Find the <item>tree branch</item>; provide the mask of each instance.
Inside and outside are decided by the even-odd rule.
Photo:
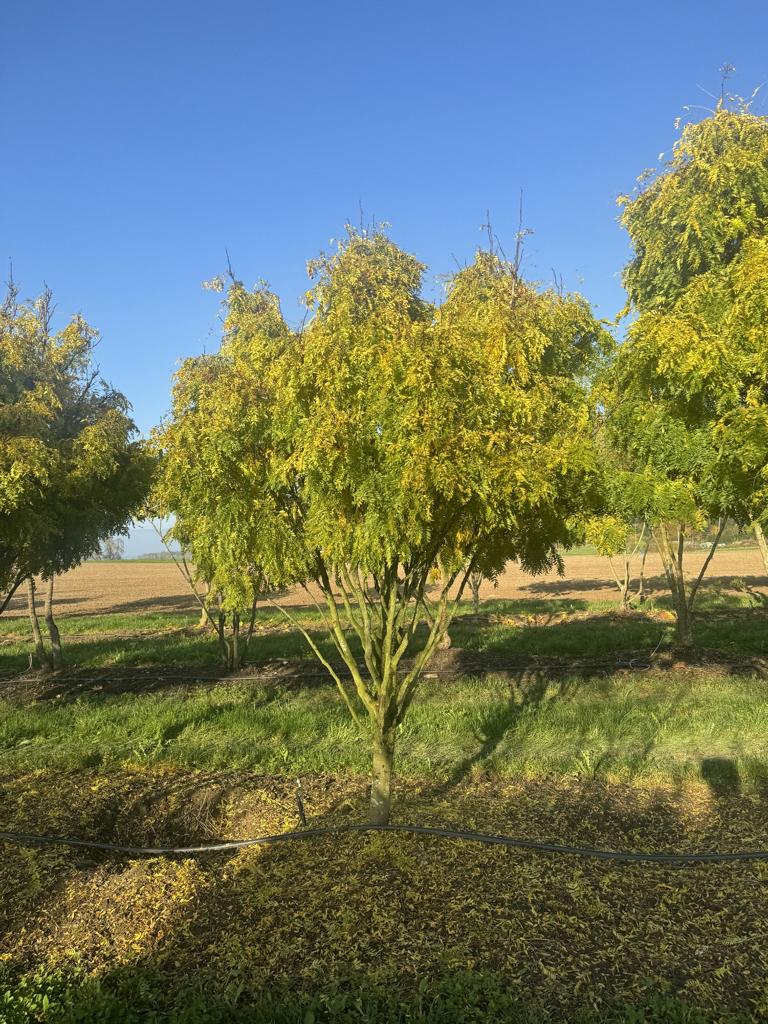
[[[713,557],[728,521],[727,517],[723,517],[719,523],[719,528],[706,559],[696,579],[691,588],[690,595],[688,599],[688,606],[689,612],[692,611],[693,606],[697,592],[708,567]]]
[[[306,629],[280,605],[272,599],[268,597],[266,602],[274,607],[301,633],[315,655],[332,677],[356,725],[362,729],[362,723],[355,709],[351,699],[339,676],[325,657]]]

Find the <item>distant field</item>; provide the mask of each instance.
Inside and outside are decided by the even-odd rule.
[[[121,614],[172,612],[194,614],[197,606],[186,582],[174,562],[88,562],[57,580],[56,603],[59,616],[90,615],[104,611]],[[555,572],[533,578],[515,565],[510,566],[496,588],[486,583],[480,595],[486,599],[515,600],[551,598],[602,601],[616,601],[617,592],[607,559],[590,554],[570,554],[565,557],[565,577],[559,577]],[[758,550],[754,548],[726,548],[715,553],[706,581],[728,589],[734,577],[742,579],[752,588],[768,592],[768,583]],[[660,559],[657,554],[649,554],[647,563],[648,591],[658,596],[666,591]],[[11,604],[5,616],[21,616],[26,614],[25,596],[20,593]],[[281,595],[280,600],[290,604],[305,604],[307,599],[302,590]],[[697,572],[707,552],[693,551],[688,555],[689,569]]]

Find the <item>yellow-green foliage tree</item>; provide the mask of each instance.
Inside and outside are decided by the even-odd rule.
[[[219,354],[188,361],[177,376],[172,417],[159,434],[163,507],[176,517],[178,537],[190,543],[192,555],[229,582],[233,602],[247,597],[241,579],[257,567],[273,585],[300,582],[317,602],[344,671],[328,660],[310,635],[304,634],[372,744],[371,820],[380,824],[389,820],[395,739],[426,665],[443,638],[472,571],[489,575],[513,558],[537,572],[558,563],[556,545],[569,541],[567,519],[580,505],[593,468],[586,440],[590,415],[585,377],[609,343],[583,298],[533,290],[497,253],[483,252],[451,281],[444,303],[437,308],[421,297],[423,266],[380,231],[350,231],[336,250],[310,262],[309,323],[296,332],[284,322],[277,299],[263,286],[250,293],[235,281],[228,290],[224,338]]]
[[[191,566],[184,555],[176,560],[202,607],[201,625],[208,621],[216,631],[224,667],[231,669],[243,665],[253,633],[257,602],[264,589],[264,574],[260,564],[259,546],[255,543],[253,515],[259,516],[258,495],[254,493],[254,464],[264,473],[271,395],[268,372],[259,380],[262,361],[266,372],[288,334],[276,300],[263,286],[250,292],[234,281],[228,295],[224,342],[219,353],[186,360],[174,378],[171,416],[152,436],[152,447],[159,460],[147,514],[172,523],[163,534],[166,544],[173,541],[190,557]],[[262,337],[262,350],[251,352],[247,339]],[[281,582],[289,573],[273,570],[273,580]],[[229,505],[219,505],[219,497],[227,494]],[[218,281],[211,283],[216,291],[224,288]],[[201,582],[206,594],[198,594]],[[242,449],[253,444],[251,452]]]
[[[766,510],[766,259],[768,236],[768,120],[751,114],[745,104],[730,106],[723,101],[708,119],[686,125],[667,165],[660,173],[643,176],[638,192],[623,199],[622,221],[632,240],[634,255],[624,274],[629,310],[637,315],[616,358],[604,396],[610,440],[624,469],[636,475],[636,492],[645,489],[644,510],[653,527],[673,598],[680,644],[691,644],[695,601],[709,558],[696,578],[689,580],[683,567],[686,533],[712,520],[763,518]]]
[[[71,568],[95,551],[103,540],[125,530],[149,489],[153,461],[134,438],[135,431],[124,396],[103,382],[92,362],[96,334],[79,315],[58,332],[51,331],[51,296],[47,290],[34,303],[20,304],[15,286],[11,285],[0,309],[0,612],[26,578],[40,574],[49,579]]]

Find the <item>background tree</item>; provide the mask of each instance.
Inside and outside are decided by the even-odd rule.
[[[131,518],[148,490],[153,462],[141,444],[133,439],[135,431],[124,396],[103,381],[92,361],[97,335],[79,315],[58,332],[51,331],[52,299],[47,289],[34,303],[19,304],[17,290],[12,283],[0,310],[0,593],[0,611],[4,610],[20,585],[31,576],[43,576],[49,583],[46,610],[54,651],[58,648],[50,590],[54,576],[74,566],[97,550],[102,540],[127,530]]]
[[[389,820],[395,739],[425,666],[444,636],[472,571],[490,576],[513,558],[535,572],[559,563],[557,545],[569,541],[567,518],[580,502],[593,468],[584,437],[590,414],[584,377],[609,342],[582,298],[538,292],[521,280],[514,267],[495,252],[483,252],[451,281],[444,304],[436,309],[421,297],[423,266],[380,231],[349,231],[336,250],[308,264],[315,285],[306,297],[312,318],[303,330],[289,330],[276,299],[263,284],[250,293],[236,280],[229,287],[222,351],[184,364],[175,383],[173,417],[158,434],[164,507],[178,518],[172,531],[196,553],[212,552],[210,569],[240,578],[257,565],[273,586],[299,582],[317,606],[345,671],[328,661],[309,632],[304,637],[333,678],[352,716],[370,735],[372,747],[371,820]],[[430,575],[437,567],[441,583],[430,587]]]
[[[188,507],[182,512],[183,498],[178,501],[179,514],[168,528],[162,528],[162,522],[169,506],[179,497],[175,489],[179,473],[185,472],[189,448],[175,436],[174,442],[165,447],[166,458],[161,460],[152,496],[152,512],[159,519],[158,533],[200,608],[199,629],[210,627],[216,632],[223,667],[229,670],[243,667],[254,633],[258,600],[266,592],[263,574],[253,562],[252,555],[233,543],[226,545],[224,552],[218,539],[205,529],[207,524]],[[179,418],[173,426],[180,426],[186,415],[195,415],[178,407]],[[173,551],[173,542],[182,545],[179,551]],[[174,432],[174,427],[169,426],[169,434]]]
[[[474,613],[478,614],[480,610],[480,589],[483,582],[483,578],[480,573],[474,572],[470,574],[468,581],[472,597],[473,609]]]
[[[125,547],[124,541],[121,537],[113,536],[105,539],[100,543],[99,547],[92,557],[95,560],[120,560],[123,558]]]
[[[708,119],[686,125],[669,162],[659,174],[645,174],[635,195],[622,198],[622,222],[629,232],[635,253],[624,274],[629,310],[638,315],[619,351],[606,397],[609,436],[625,468],[636,473],[639,485],[647,489],[647,509],[672,593],[680,644],[691,644],[694,607],[698,589],[728,517],[741,523],[764,516],[765,420],[766,226],[768,222],[768,121],[750,114],[747,103],[722,101]],[[693,580],[688,580],[683,566],[686,534],[714,519],[722,524],[702,570]]]
[[[273,298],[262,288],[250,293],[233,282],[230,299],[227,330],[233,335],[216,355],[186,360],[175,377],[171,416],[153,436],[152,443],[159,462],[148,511],[160,524],[158,529],[169,553],[175,542],[183,554],[173,557],[201,608],[201,625],[208,621],[217,634],[223,666],[230,669],[243,665],[253,635],[258,598],[265,592],[265,582],[253,536],[254,524],[234,518],[235,511],[217,507],[218,494],[242,492],[243,508],[249,508],[253,486],[247,459],[241,459],[240,448],[244,438],[260,439],[261,399],[264,387],[253,379],[236,381],[232,372],[236,362],[247,370],[248,362],[237,356],[240,342],[232,325],[237,319],[241,335],[254,322],[276,341],[286,329]],[[214,281],[213,287],[218,291],[224,286]]]
[[[632,586],[635,570],[638,575],[638,586],[633,599],[641,604],[645,597],[645,565],[652,536],[650,526],[645,517],[647,513],[647,489],[638,483],[635,473],[624,471],[621,453],[611,433],[605,429],[598,429],[596,433],[595,450],[599,468],[596,487],[597,501],[593,509],[585,509],[577,519],[583,541],[594,546],[598,554],[607,558],[613,578],[621,595],[622,610],[629,611],[633,602]],[[599,382],[595,388],[596,421],[599,427],[604,425],[606,410],[606,399]]]
[[[623,611],[629,611],[633,602],[632,588],[634,563],[638,560],[638,589],[633,598],[640,604],[644,599],[644,569],[651,536],[647,523],[632,521],[615,514],[604,514],[590,519],[586,524],[585,535],[586,542],[594,546],[598,554],[607,558],[613,576],[621,596]],[[617,570],[616,561],[620,563],[620,571]]]

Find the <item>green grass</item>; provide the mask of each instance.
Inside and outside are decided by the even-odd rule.
[[[176,1001],[186,1005],[146,1012],[136,1008],[136,992],[143,996],[159,988],[157,977],[150,970],[130,969],[122,971],[110,986],[77,970],[39,971],[16,983],[4,983],[0,974],[0,1013],[4,1024],[85,1024],[88,1020],[108,1024],[242,1024],[488,1024],[553,1024],[561,1018],[537,1004],[531,994],[511,989],[499,975],[462,971],[438,978],[424,977],[410,989],[363,978],[356,984],[334,985],[319,993],[297,992],[282,984],[242,1000],[242,986],[213,980],[205,993],[191,980],[187,992],[176,993]],[[575,1024],[749,1024],[749,1015],[705,1012],[682,1000],[652,990],[640,1001],[584,1010],[571,1018]]]
[[[466,649],[488,654],[504,655],[516,660],[534,657],[545,658],[603,658],[628,652],[651,655],[651,651],[669,649],[675,642],[674,622],[649,616],[626,617],[595,615],[588,618],[576,618],[552,625],[495,625],[479,628],[458,621],[452,631],[453,643]],[[768,655],[768,620],[763,616],[740,618],[708,618],[702,615],[694,625],[694,638],[697,648],[736,658]]]
[[[158,613],[150,615],[111,615],[64,618],[57,620],[62,638],[67,665],[71,668],[89,669],[122,667],[184,665],[210,668],[218,665],[220,658],[219,647],[214,632],[197,632],[198,616]],[[282,627],[285,620],[276,610],[259,615],[258,632],[252,641],[248,660],[256,665],[276,658],[305,658],[312,655],[299,630],[290,629],[264,633],[260,630]],[[26,620],[0,620],[0,635],[7,638],[0,648],[0,675],[18,673],[28,666],[32,646]],[[295,618],[304,625],[316,625],[320,620],[316,611],[300,610]],[[326,636],[317,634],[316,638],[329,654],[332,649]],[[154,630],[156,635],[143,635]]]
[[[642,662],[654,649],[668,649],[674,639],[673,622],[651,614],[623,616],[595,601],[484,601],[485,624],[470,615],[456,618],[451,631],[458,660],[482,654],[518,673],[516,666],[576,659],[586,662],[580,672],[524,681],[494,678],[449,682],[425,680],[398,738],[398,771],[412,777],[480,771],[502,775],[597,774],[623,779],[696,777],[706,759],[731,758],[746,786],[763,780],[764,738],[768,733],[768,700],[759,681],[717,672],[688,676],[666,671],[599,674]],[[216,675],[220,653],[214,636],[189,629],[191,617],[172,613],[61,618],[68,666],[92,672],[104,669],[104,679],[83,680],[79,687],[54,677],[34,691],[44,698],[0,700],[0,757],[12,772],[47,766],[59,768],[165,762],[193,767],[247,769],[270,773],[367,772],[367,753],[336,692],[323,678],[286,685],[243,682],[183,688],[185,677]],[[698,646],[724,660],[768,655],[768,622],[763,610],[729,609],[734,596],[713,593],[694,630]],[[264,609],[248,657],[254,666],[285,658],[316,672],[317,664],[300,631],[286,627],[277,609]],[[14,638],[7,619],[0,626],[7,638],[0,650],[0,673],[21,672],[28,664],[30,645]],[[328,657],[338,659],[314,608],[297,611]],[[131,669],[150,670],[140,693],[131,693]]]
[[[687,678],[664,672],[516,683],[496,678],[442,682],[426,680],[399,734],[398,771],[402,776],[454,779],[480,772],[504,777],[581,776],[628,780],[700,778],[705,765],[728,761],[740,787],[763,786],[767,780],[768,694],[760,680],[720,675]],[[0,759],[7,770],[15,773],[46,767],[59,769],[165,763],[208,769],[245,769],[270,774],[365,774],[369,755],[333,686],[324,683],[292,688],[241,683],[194,689],[110,696],[89,692],[73,700],[3,701],[0,705]]]
[[[123,631],[132,632],[188,627],[196,624],[197,616],[177,613],[123,614],[104,613],[99,615],[77,616],[57,615],[57,624],[62,635],[69,635],[94,632],[99,633]],[[0,636],[31,636],[27,615],[10,617],[4,614],[0,619]],[[45,632],[44,623],[41,621],[41,627]]]
[[[199,614],[195,613],[164,612],[146,613],[102,613],[95,615],[57,615],[56,621],[62,636],[81,634],[123,632],[127,634],[151,630],[192,629],[198,626]],[[7,616],[0,616],[0,636],[31,637],[27,616]],[[283,626],[287,620],[278,610],[271,607],[258,609],[257,628]],[[291,610],[291,617],[303,624],[321,622],[319,614],[314,608],[299,607]],[[45,633],[44,623],[41,619],[41,627]]]

